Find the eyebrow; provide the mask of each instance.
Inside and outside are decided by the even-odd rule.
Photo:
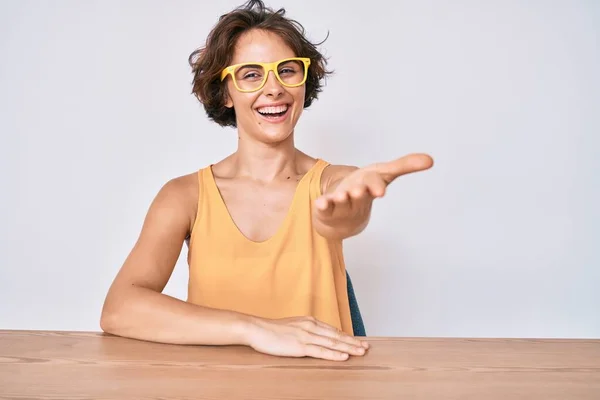
[[[240,65],[240,69],[245,68],[263,68],[260,65],[256,64],[245,64],[241,66]]]

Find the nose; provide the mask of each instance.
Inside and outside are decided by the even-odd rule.
[[[274,97],[277,97],[282,94],[284,90],[282,86],[276,77],[274,71],[269,71],[263,90],[266,95]]]

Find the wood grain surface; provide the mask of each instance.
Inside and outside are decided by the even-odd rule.
[[[140,341],[91,332],[0,331],[0,399],[279,399],[283,400],[332,399],[487,399],[545,399],[600,399],[600,340],[532,339],[388,338],[368,338],[372,346],[366,356],[353,358],[344,362],[331,362],[305,358],[279,358],[258,353],[249,348],[238,346],[219,347],[166,345]]]

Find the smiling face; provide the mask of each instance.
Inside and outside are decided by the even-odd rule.
[[[305,85],[294,87],[287,87],[282,85],[271,70],[264,85],[259,91],[244,93],[237,90],[230,76],[226,79],[228,95],[225,107],[234,107],[240,136],[248,136],[258,141],[271,144],[281,142],[287,139],[293,134],[294,128],[303,110],[305,95]],[[231,64],[259,62],[272,62],[297,56],[292,50],[278,35],[268,31],[253,29],[241,35],[237,42]],[[283,66],[279,68],[281,76],[291,72]],[[254,75],[248,75],[246,79],[252,79]]]

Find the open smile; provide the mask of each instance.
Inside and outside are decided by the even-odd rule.
[[[263,119],[273,123],[281,122],[286,120],[291,108],[288,104],[280,104],[282,105],[268,106],[263,106],[256,109],[257,114]]]

